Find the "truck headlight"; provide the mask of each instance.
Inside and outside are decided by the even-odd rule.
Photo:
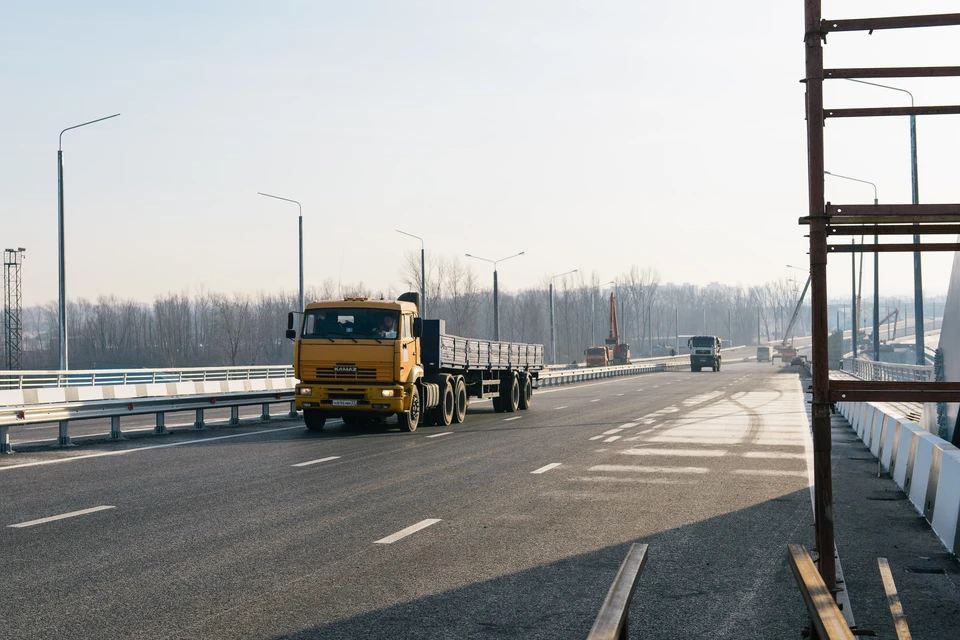
[[[305,396],[311,396],[312,394],[312,388],[306,387],[302,387],[297,390],[298,395]]]
[[[395,397],[394,396],[394,390],[392,389],[382,389],[381,392],[382,397],[389,398]]]

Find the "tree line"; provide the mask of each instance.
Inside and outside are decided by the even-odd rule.
[[[633,266],[609,284],[601,284],[596,274],[575,273],[553,280],[553,336],[551,340],[549,277],[529,289],[498,291],[501,340],[544,344],[549,362],[555,342],[557,363],[582,361],[585,348],[602,344],[609,332],[609,294],[615,292],[621,338],[630,343],[633,357],[666,354],[677,345],[676,335],[713,334],[736,344],[753,344],[760,341],[780,340],[796,305],[797,286],[785,279],[753,287],[712,284],[707,286],[663,284],[656,269]],[[104,295],[95,300],[79,299],[67,303],[70,369],[158,367],[200,367],[281,364],[292,363],[292,343],[284,337],[287,313],[297,307],[297,292],[227,294],[200,289],[194,292],[170,293],[156,297],[151,304]],[[485,282],[460,258],[434,258],[428,261],[425,297],[427,317],[445,319],[447,333],[489,339],[494,337],[492,282]],[[59,361],[58,311],[56,302],[24,309],[24,369],[57,369]],[[420,255],[411,252],[399,270],[402,286],[375,291],[362,283],[340,286],[330,278],[305,292],[306,301],[350,296],[393,299],[404,290],[421,291]],[[809,307],[805,304],[794,334],[809,333]]]

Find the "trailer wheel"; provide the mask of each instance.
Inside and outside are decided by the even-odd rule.
[[[326,417],[322,412],[314,409],[303,409],[303,416],[305,424],[308,430],[313,431],[321,431],[325,423]]]
[[[520,377],[520,386],[521,386],[518,406],[520,410],[528,410],[530,407],[532,399],[532,376],[528,373],[523,373]]]
[[[501,382],[501,403],[504,411],[510,413],[516,412],[519,406],[520,398],[520,387],[517,373],[510,373],[505,385]]]
[[[409,411],[398,413],[398,423],[402,431],[409,432],[415,431],[419,425],[421,414],[421,407],[419,390],[417,385],[414,384],[411,402],[411,407]]]
[[[468,399],[466,385],[463,379],[458,377],[454,389],[454,403],[453,422],[459,424],[464,421],[468,403]]]
[[[492,398],[492,404],[495,412],[500,413],[504,412],[503,404],[500,396],[496,396]]]
[[[455,397],[452,382],[448,379],[441,391],[441,395],[439,404],[433,411],[433,423],[442,426],[448,426],[451,424],[455,410]]]

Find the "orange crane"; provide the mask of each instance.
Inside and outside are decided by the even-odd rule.
[[[610,331],[604,346],[596,346],[588,348],[585,352],[585,357],[586,366],[591,367],[629,364],[630,360],[629,344],[620,342],[620,338],[616,308],[615,295],[610,293]]]

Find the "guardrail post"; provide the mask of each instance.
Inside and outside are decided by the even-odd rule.
[[[11,454],[13,453],[9,437],[9,426],[0,426],[0,454]]]
[[[298,416],[295,400],[294,401],[290,401],[290,406],[289,417],[295,420]]]
[[[165,426],[165,412],[156,412],[156,421],[154,431],[155,434],[162,435],[170,433]]]
[[[120,428],[120,416],[111,416],[111,425],[110,440],[119,440],[123,439],[123,437]]]
[[[263,403],[262,408],[261,421],[266,422],[270,420],[270,405],[267,403]]]
[[[64,420],[59,422],[58,446],[74,446],[69,435],[69,421]]]
[[[205,428],[204,417],[204,409],[198,408],[196,411],[196,419],[194,425],[194,429],[201,429]]]
[[[239,425],[239,406],[232,406],[231,409],[231,416],[229,424],[232,426],[236,426]]]

